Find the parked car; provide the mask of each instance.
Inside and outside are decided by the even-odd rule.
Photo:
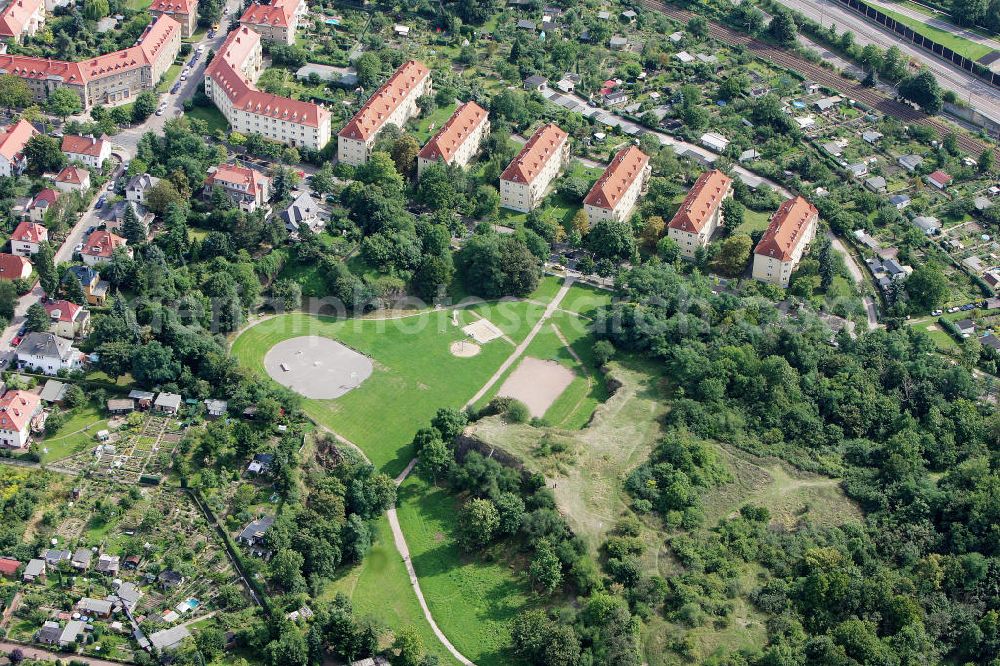
[[[11,341],[11,345],[12,347],[16,347],[20,344],[21,340],[22,340],[20,336],[15,336]]]
[[[18,331],[17,335],[20,337],[23,337],[27,331],[27,330],[26,326],[21,326]]]
[[[106,197],[107,196],[103,195],[97,200],[95,207],[95,209],[102,209],[106,201]],[[111,187],[108,188],[111,189]],[[113,188],[113,183],[112,186]]]
[[[76,245],[74,249],[74,253],[78,254],[82,252],[83,248],[83,243],[80,243]]]
[[[931,316],[940,316],[943,314],[942,310],[938,309],[936,309],[931,312]]]

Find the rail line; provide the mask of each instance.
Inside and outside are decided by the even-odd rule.
[[[961,129],[957,130],[944,122],[897,101],[878,91],[847,79],[801,57],[714,22],[709,21],[709,31],[711,37],[723,43],[743,46],[755,56],[787,69],[793,70],[823,86],[832,89],[885,115],[893,116],[905,122],[923,125],[932,128],[942,137],[954,132],[959,147],[976,158],[988,145]],[[698,15],[689,11],[670,6],[657,0],[638,0],[639,5],[685,23]],[[1000,162],[1000,148],[994,148],[994,155]]]

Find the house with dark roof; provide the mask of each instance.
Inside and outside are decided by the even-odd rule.
[[[32,332],[27,335],[16,349],[17,367],[34,369],[44,374],[55,375],[61,370],[72,370],[81,366],[81,353],[73,346],[71,341],[48,332]]]
[[[71,266],[67,270],[63,278],[64,283],[72,277],[69,276],[75,277],[81,284],[88,303],[92,305],[103,305],[106,301],[109,288],[109,283],[101,279],[98,271],[91,267],[87,266]]]
[[[267,558],[271,555],[270,550],[265,547],[265,537],[267,532],[273,525],[275,521],[274,516],[264,516],[254,520],[246,525],[237,537],[237,542],[245,546],[255,556]]]
[[[56,621],[49,620],[45,622],[41,628],[35,634],[35,641],[39,643],[51,645],[58,645],[62,632],[60,624]]]
[[[295,234],[303,227],[307,227],[315,233],[321,231],[325,225],[325,212],[315,200],[307,191],[303,191],[279,214],[287,231],[291,234]]]

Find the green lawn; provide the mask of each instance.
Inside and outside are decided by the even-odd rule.
[[[766,230],[770,222],[770,214],[765,212],[758,212],[746,208],[744,215],[744,222],[736,228],[736,233],[740,233],[751,234],[755,232]]]
[[[157,93],[166,93],[172,86],[183,67],[178,64],[173,64],[168,69],[162,81],[157,85],[156,90]]]
[[[532,593],[522,574],[527,566],[510,548],[469,556],[460,549],[454,537],[455,517],[461,501],[443,488],[435,488],[412,474],[400,488],[398,513],[421,587],[435,621],[462,654],[480,666],[496,666],[519,663],[509,651],[511,623],[520,612],[531,605]]]
[[[81,451],[92,445],[96,446],[96,433],[101,430],[107,428],[107,419],[103,417],[103,406],[92,401],[86,405],[77,408],[68,413],[67,421],[53,437],[48,437],[40,442],[44,451],[41,455],[41,462],[48,463],[65,458]]]
[[[580,283],[575,282],[560,305],[561,309],[580,314],[588,317],[592,316],[597,309],[607,306],[612,302],[613,292]]]
[[[993,51],[990,47],[955,35],[950,32],[929,25],[915,18],[891,10],[880,4],[878,9],[901,24],[905,25],[917,33],[934,40],[971,60],[976,60]]]
[[[190,111],[185,112],[185,116],[189,118],[201,120],[207,123],[209,132],[213,134],[216,130],[229,131],[229,125],[222,113],[213,107],[207,107],[195,106]]]
[[[448,120],[454,112],[457,106],[453,103],[451,104],[439,107],[426,116],[420,118],[416,120],[417,129],[409,133],[415,138],[420,145],[424,145]]]

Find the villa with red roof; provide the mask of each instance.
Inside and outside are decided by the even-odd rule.
[[[420,113],[416,101],[431,90],[430,70],[420,61],[411,60],[404,63],[396,71],[369,99],[338,134],[338,161],[355,166],[367,163],[378,133],[390,124],[402,128],[408,120]]]
[[[569,158],[569,142],[567,133],[554,124],[546,124],[537,130],[501,175],[500,182],[501,206],[521,212],[529,212],[538,206],[543,200],[549,185],[557,176]]]
[[[84,243],[84,247],[80,252],[83,263],[89,266],[110,262],[115,249],[124,246],[131,257],[131,249],[127,247],[127,240],[106,230],[98,230],[91,233]]]
[[[45,24],[45,9],[44,0],[12,0],[0,13],[0,39],[5,39],[20,42],[23,36],[33,36]]]
[[[90,188],[91,180],[89,171],[80,167],[68,166],[60,171],[55,178],[54,184],[57,189],[64,192],[77,191],[85,191]]]
[[[459,106],[451,117],[438,132],[420,151],[417,158],[418,178],[427,166],[440,161],[447,165],[456,164],[463,167],[467,165],[478,150],[482,140],[488,135],[490,126],[487,111],[471,100]]]
[[[34,221],[27,220],[20,222],[10,237],[11,249],[12,254],[22,257],[28,257],[38,252],[41,243],[48,240],[48,233],[46,227]]]
[[[273,0],[269,3],[253,3],[249,5],[239,21],[241,25],[251,28],[258,33],[266,40],[290,45],[294,44],[297,27],[299,22],[307,13],[307,6],[305,0]]]
[[[690,258],[694,256],[698,248],[706,246],[717,228],[723,224],[722,202],[732,195],[732,179],[719,170],[712,170],[701,175],[684,200],[668,226],[668,237],[678,243],[683,255]]]
[[[0,129],[0,176],[9,177],[22,174],[27,164],[23,151],[29,139],[39,133],[28,121],[22,119],[16,123]],[[0,68],[2,68],[2,56],[0,56]]]
[[[49,331],[60,337],[72,339],[81,338],[87,334],[90,323],[90,312],[81,306],[66,300],[47,300],[43,305],[51,320]]]
[[[25,212],[28,220],[39,223],[44,221],[47,212],[51,206],[53,206],[60,196],[59,192],[51,188],[45,188],[36,194],[31,200],[27,206]]]
[[[85,111],[95,105],[114,104],[130,100],[144,90],[153,89],[176,58],[181,46],[181,26],[173,19],[162,14],[147,27],[134,46],[118,51],[77,62],[72,62],[20,55],[0,54],[0,71],[24,79],[37,102],[44,102],[55,89],[62,87],[70,89],[79,96]]]
[[[181,38],[187,38],[196,32],[197,20],[198,0],[154,0],[148,10],[154,18],[165,14],[181,25]]]
[[[111,156],[111,142],[102,138],[96,138],[92,136],[66,135],[62,138],[61,151],[66,157],[69,163],[80,163],[87,167],[97,170],[101,169],[105,160]]]
[[[12,390],[4,394],[0,401],[0,446],[18,449],[26,447],[30,437],[30,427],[32,419],[41,411],[41,398],[37,395],[26,391]]]
[[[4,253],[0,253],[0,280],[12,280],[28,278],[32,272],[32,265],[29,260],[23,257],[12,254]]]
[[[221,187],[235,204],[247,212],[252,212],[258,207],[264,205],[270,197],[270,180],[257,170],[232,164],[223,164],[211,169],[205,183],[205,189],[207,194],[216,186]]]
[[[819,210],[800,195],[784,202],[772,217],[769,226],[754,250],[752,275],[755,279],[787,288],[792,273],[797,266],[809,245],[815,238],[819,220]]]
[[[616,154],[602,176],[595,184],[584,200],[584,208],[591,226],[601,221],[608,220],[627,221],[652,174],[648,156],[635,146],[629,146]]]
[[[260,34],[244,25],[229,34],[225,41],[205,70],[205,92],[230,123],[233,130],[246,134],[257,133],[268,139],[296,147],[302,146],[318,150],[323,148],[331,139],[331,116],[328,110],[317,104],[285,98],[258,90],[255,83],[263,71],[263,54]]]

